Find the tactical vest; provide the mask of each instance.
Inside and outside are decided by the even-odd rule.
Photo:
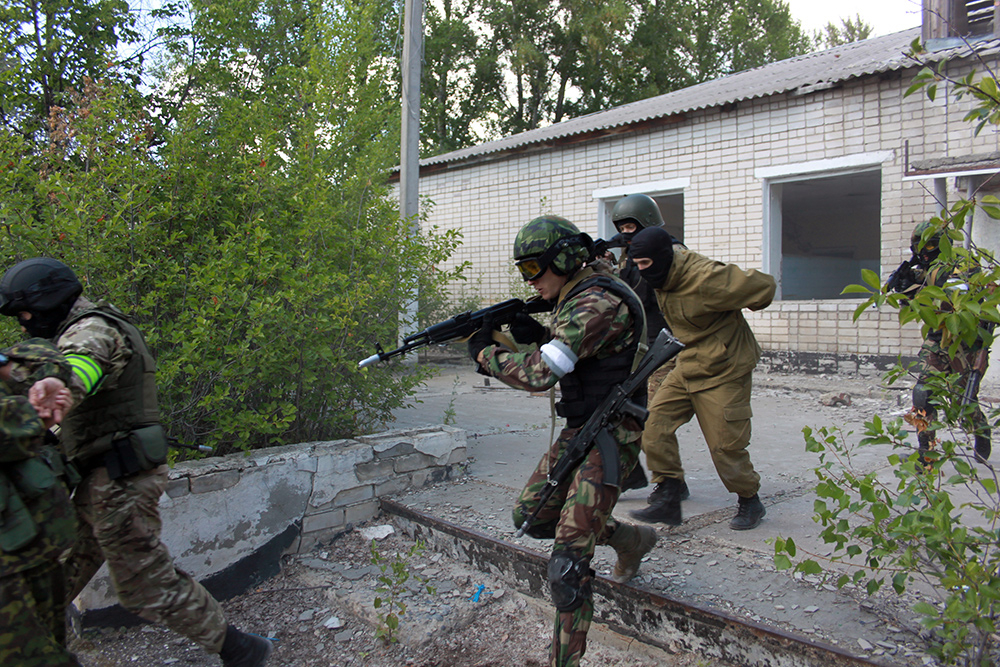
[[[607,395],[611,387],[625,380],[631,373],[638,356],[640,344],[643,338],[644,318],[642,305],[632,291],[622,283],[606,275],[596,274],[583,280],[571,288],[564,301],[591,287],[598,287],[606,290],[622,299],[633,318],[633,341],[626,349],[604,358],[588,357],[578,361],[573,371],[560,380],[561,399],[556,405],[556,411],[559,416],[566,418],[568,427],[574,428],[582,426]],[[645,406],[646,392],[643,388],[632,397],[637,402]]]
[[[57,338],[73,324],[87,317],[100,316],[118,325],[133,353],[114,389],[100,389],[87,397],[67,415],[61,425],[60,438],[67,455],[72,460],[88,459],[111,450],[113,441],[123,437],[138,427],[157,423],[159,419],[155,374],[155,361],[138,329],[118,310],[105,302],[100,302],[93,308],[80,312],[62,325]]]

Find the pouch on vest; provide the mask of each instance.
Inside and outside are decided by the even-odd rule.
[[[19,492],[28,498],[35,498],[41,495],[57,483],[57,474],[46,460],[40,456],[36,456],[18,462],[10,466],[11,474],[11,480]]]
[[[38,532],[37,527],[28,510],[12,484],[8,481],[4,475],[0,475],[0,550],[7,552],[16,551],[24,547],[34,539]]]
[[[167,461],[167,440],[161,425],[155,424],[130,431],[125,437],[113,440],[111,450],[104,455],[103,459],[109,478],[113,480],[156,468]]]

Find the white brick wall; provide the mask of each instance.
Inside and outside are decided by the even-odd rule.
[[[451,262],[471,261],[471,281],[481,280],[482,299],[489,303],[509,296],[513,279],[509,250],[519,227],[544,212],[566,216],[587,232],[597,235],[598,204],[591,196],[596,189],[686,177],[691,183],[685,190],[685,243],[698,253],[746,267],[762,268],[764,228],[764,183],[754,175],[757,169],[887,151],[893,156],[882,165],[882,278],[908,256],[909,235],[914,224],[934,214],[931,181],[903,182],[903,142],[909,139],[911,160],[997,151],[998,138],[988,131],[974,138],[971,126],[961,120],[969,104],[954,102],[943,88],[933,104],[922,94],[902,98],[916,70],[882,80],[876,77],[845,82],[841,87],[798,97],[780,96],[741,102],[733,110],[716,108],[692,112],[681,122],[646,131],[480,162],[470,167],[455,167],[421,177],[420,192],[436,204],[427,224],[463,230],[465,241]],[[747,316],[765,350],[872,355],[915,354],[920,332],[915,326],[901,329],[892,312],[865,313],[856,324],[852,319],[856,301],[785,301]]]

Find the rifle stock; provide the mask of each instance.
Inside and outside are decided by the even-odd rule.
[[[484,318],[491,314],[494,325],[499,326],[513,322],[515,316],[521,312],[529,314],[549,312],[554,308],[552,303],[540,299],[533,299],[526,302],[519,299],[513,298],[476,311],[467,311],[404,338],[401,346],[387,352],[376,342],[377,353],[359,362],[360,369],[380,361],[385,361],[415,349],[435,344],[444,344],[467,338],[482,328]]]
[[[627,244],[621,234],[616,234],[616,235],[607,240],[599,239],[594,242],[594,247],[593,258],[599,258],[606,254],[610,249],[617,248],[625,248]]]
[[[632,416],[642,425],[648,416],[648,410],[632,401],[631,396],[641,387],[645,386],[653,372],[680,352],[685,347],[665,329],[661,329],[654,342],[631,375],[622,382],[614,386],[602,402],[580,429],[569,441],[563,454],[549,471],[547,483],[540,493],[535,509],[523,522],[517,533],[518,537],[522,536],[535,520],[539,511],[546,505],[554,492],[586,458],[596,444],[602,452],[614,452],[614,456],[604,456],[605,478],[617,479],[617,446],[610,431],[626,416]]]

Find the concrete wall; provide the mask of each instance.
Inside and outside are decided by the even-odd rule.
[[[389,432],[347,440],[300,444],[177,464],[170,474],[170,482],[160,502],[164,540],[177,565],[201,581],[232,567],[278,540],[287,552],[304,552],[378,513],[378,498],[446,479],[456,473],[466,461],[466,431],[440,425],[433,428]],[[104,567],[75,603],[84,612],[104,609],[117,603]]]
[[[916,69],[844,82],[842,86],[803,95],[780,95],[691,112],[676,124],[510,156],[481,156],[476,163],[421,175],[421,196],[434,203],[425,225],[462,230],[465,241],[451,263],[470,262],[472,283],[479,279],[484,302],[505,299],[520,283],[508,257],[515,233],[523,224],[542,213],[564,215],[590,234],[607,234],[599,225],[606,215],[600,191],[652,183],[682,183],[686,243],[694,251],[745,267],[768,270],[766,235],[768,227],[768,182],[792,174],[833,175],[862,167],[881,171],[881,273],[883,280],[908,255],[912,227],[936,213],[931,181],[904,181],[904,142],[909,142],[910,161],[991,152],[1000,145],[1000,135],[986,131],[975,137],[972,126],[962,120],[970,103],[955,101],[943,85],[932,103],[923,93],[903,98]],[[857,300],[780,300],[762,312],[747,315],[765,351],[875,355],[883,359],[915,354],[920,344],[919,326],[901,328],[893,313],[865,313],[856,325],[852,319]],[[956,78],[965,72],[956,64],[949,71]],[[957,198],[951,178],[949,199]]]

